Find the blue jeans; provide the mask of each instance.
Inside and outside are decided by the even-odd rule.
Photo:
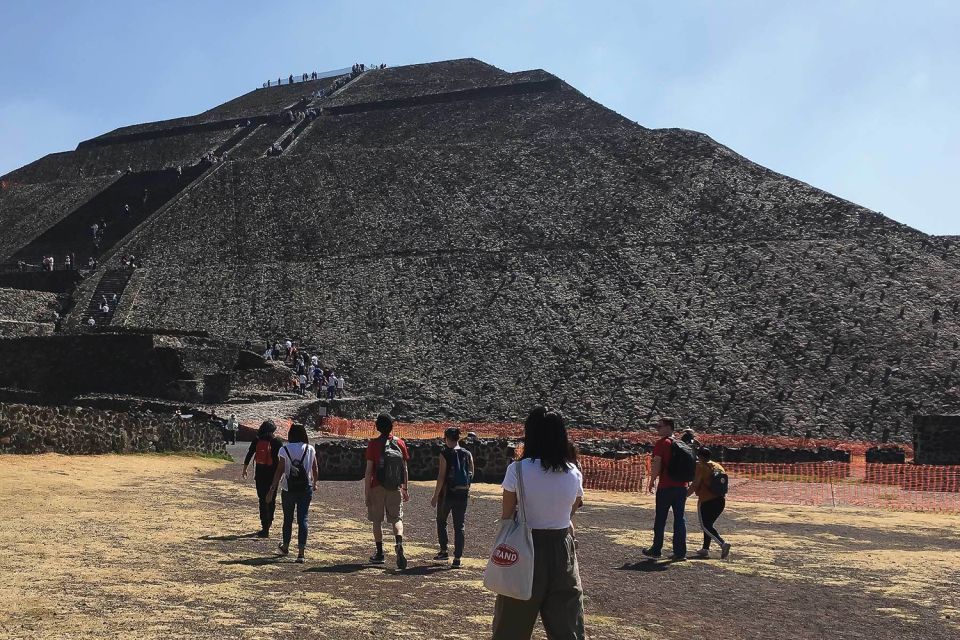
[[[656,554],[661,552],[663,547],[665,528],[669,510],[673,510],[674,521],[673,530],[673,552],[675,556],[686,557],[686,529],[684,515],[684,509],[687,498],[687,489],[683,487],[671,487],[656,490],[656,510],[654,526],[654,539],[651,551]]]
[[[303,494],[293,495],[286,491],[281,491],[281,503],[283,512],[282,541],[284,547],[289,547],[292,535],[292,527],[295,510],[296,512],[298,527],[298,546],[301,548],[305,547],[308,533],[307,513],[312,497],[312,489]]]

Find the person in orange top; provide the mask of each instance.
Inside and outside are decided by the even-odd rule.
[[[725,508],[725,497],[711,491],[711,479],[715,473],[725,473],[723,467],[718,463],[711,460],[711,452],[707,447],[702,447],[696,452],[698,457],[695,476],[687,491],[688,497],[694,494],[698,497],[697,512],[704,535],[703,547],[697,551],[696,556],[704,558],[709,557],[709,547],[713,539],[721,546],[721,559],[727,558],[730,552],[731,545],[725,542],[715,528],[715,523]]]

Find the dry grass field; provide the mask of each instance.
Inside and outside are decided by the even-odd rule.
[[[305,566],[275,556],[279,521],[270,541],[250,537],[258,525],[253,483],[239,481],[239,464],[182,456],[75,456],[0,456],[0,638],[484,638],[488,635],[493,599],[481,586],[483,558],[493,535],[499,506],[497,487],[476,487],[468,516],[468,562],[459,572],[433,562],[435,530],[429,505],[429,484],[416,486],[407,513],[407,547],[412,566],[402,574],[388,568],[363,566],[373,544],[359,499],[359,483],[323,483],[311,506],[311,537]],[[879,638],[954,639],[960,636],[960,516],[734,504],[719,522],[735,548],[729,560],[640,563],[640,548],[649,542],[652,517],[650,496],[594,493],[578,520],[589,637],[598,639],[671,638]],[[690,546],[696,549],[699,536],[694,517]]]

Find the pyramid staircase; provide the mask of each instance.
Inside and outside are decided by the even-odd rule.
[[[97,326],[103,326],[110,325],[127,284],[132,276],[133,268],[128,267],[106,269],[97,286],[88,304],[84,318],[84,326],[86,326],[86,319],[92,317],[95,321]],[[104,302],[108,305],[109,311],[105,313],[100,309]]]
[[[285,155],[290,148],[295,144],[301,134],[314,123],[318,119],[308,117],[295,123],[274,143],[280,147],[280,155]],[[325,101],[337,95],[348,87],[365,74],[369,72],[369,71],[360,72],[339,88],[327,95],[315,99],[311,101],[307,100],[287,108],[305,110],[310,109],[321,110]]]

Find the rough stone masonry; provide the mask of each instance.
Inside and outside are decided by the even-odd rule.
[[[214,149],[223,159],[114,243],[78,289],[66,331],[83,331],[82,316],[105,273],[133,253],[141,264],[112,321],[126,328],[205,331],[218,338],[258,344],[284,337],[299,340],[348,377],[355,393],[383,398],[410,418],[517,421],[532,404],[548,403],[584,426],[633,427],[667,413],[702,431],[910,441],[913,415],[952,413],[960,408],[960,272],[955,239],[929,236],[879,214],[757,165],[699,132],[643,127],[598,104],[545,70],[507,72],[472,58],[370,71],[327,98],[313,96],[319,85],[258,89],[197,116],[118,129],[2,176],[0,260],[34,247],[65,253],[74,235],[43,238],[45,231],[69,219],[128,166],[136,173],[195,164]],[[279,119],[287,106],[309,103],[321,115],[290,128]],[[284,153],[272,158],[266,150],[283,135]]]
[[[226,454],[220,426],[209,422],[178,419],[171,414],[162,415],[149,412],[128,411],[124,412],[77,407],[48,407],[0,403],[0,452],[22,454],[45,453],[77,454],[142,453],[173,451],[187,451],[209,454]]]

